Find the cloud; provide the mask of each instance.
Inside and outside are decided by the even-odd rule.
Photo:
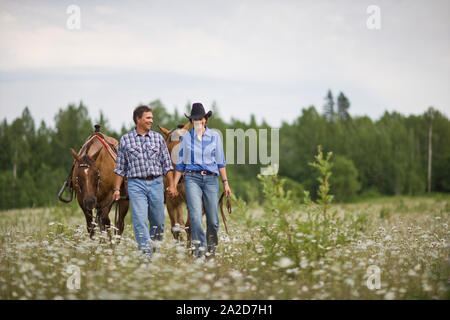
[[[10,13],[6,11],[2,10],[1,12],[0,10],[0,23],[4,23],[6,24],[11,22],[15,22],[16,20],[16,18]]]
[[[96,12],[102,15],[111,15],[116,13],[117,11],[118,10],[110,6],[106,6],[102,5],[103,6],[96,6],[94,7]]]
[[[34,74],[37,82],[48,73],[64,74],[65,78],[59,81],[71,82],[71,86],[62,86],[59,100],[69,96],[71,101],[87,96],[98,104],[112,87],[120,89],[120,95],[126,96],[120,103],[129,105],[147,99],[149,92],[169,105],[184,106],[187,100],[199,99],[214,100],[231,115],[256,113],[267,119],[276,119],[271,112],[274,104],[285,106],[285,120],[292,119],[304,107],[314,104],[320,111],[327,89],[331,88],[336,95],[342,90],[352,101],[351,112],[379,116],[386,109],[418,113],[433,105],[438,108],[449,108],[450,95],[447,89],[450,83],[449,1],[436,1],[432,4],[424,1],[393,2],[378,0],[382,17],[381,31],[368,30],[366,25],[368,1],[355,2],[351,1],[255,1],[233,2],[211,1],[161,1],[116,3],[112,6],[99,2],[78,2],[81,9],[81,30],[67,30],[65,4],[48,2],[37,6],[7,2],[0,13],[0,74]],[[114,84],[105,80],[104,71],[110,72],[117,78]],[[9,102],[22,101],[11,92],[8,96]],[[84,85],[87,81],[97,89],[91,91]],[[171,78],[158,84],[158,76]],[[31,88],[35,100],[39,98],[38,91]],[[148,81],[148,74],[153,79],[141,87],[140,81]],[[173,82],[180,83],[174,93]]]

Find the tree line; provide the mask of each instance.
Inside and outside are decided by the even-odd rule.
[[[314,198],[318,183],[316,174],[309,164],[314,158],[319,144],[324,152],[333,151],[332,163],[331,191],[336,201],[347,201],[363,196],[390,195],[412,195],[425,193],[429,185],[432,192],[450,192],[450,121],[445,115],[431,107],[421,115],[403,115],[397,112],[385,112],[377,121],[365,116],[352,117],[349,112],[350,101],[341,91],[335,100],[329,90],[324,103],[319,110],[314,106],[302,109],[300,115],[291,122],[282,122],[279,133],[279,175],[287,179],[286,186],[300,202],[303,197],[303,191],[308,190]],[[69,173],[73,160],[69,148],[79,149],[87,138],[94,130],[94,124],[100,124],[102,132],[117,139],[133,128],[131,117],[129,126],[123,125],[119,133],[112,129],[105,114],[101,112],[98,118],[91,119],[87,107],[81,102],[60,109],[55,116],[53,127],[42,121],[37,126],[27,106],[20,116],[8,124],[5,118],[0,125],[0,209],[54,205],[57,201],[56,195]],[[264,165],[231,164],[226,167],[233,193],[245,200],[260,202],[264,199],[256,177]],[[229,122],[222,121],[217,105],[210,106],[214,113],[207,126],[221,131],[225,140],[225,129],[271,129],[265,121],[257,123],[253,114],[248,122],[232,118]],[[154,120],[152,130],[159,131],[157,124],[170,129],[187,122],[183,114],[168,112],[160,100],[148,104],[153,108]],[[247,161],[249,148],[247,139],[246,148]],[[270,152],[270,137],[268,137],[268,149]],[[185,110],[191,111],[188,103]]]

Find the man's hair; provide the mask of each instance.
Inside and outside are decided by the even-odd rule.
[[[137,118],[142,118],[143,113],[146,112],[152,112],[152,108],[149,107],[145,105],[141,105],[136,108],[135,109],[133,113],[133,119],[136,125],[137,123]]]

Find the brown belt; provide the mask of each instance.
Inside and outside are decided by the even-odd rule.
[[[138,177],[137,178],[137,179],[150,181],[151,180],[155,179],[161,176],[159,175],[155,176],[151,175],[149,176],[144,178]]]

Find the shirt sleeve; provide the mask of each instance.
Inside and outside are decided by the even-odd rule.
[[[114,173],[115,173],[123,177],[126,176],[128,165],[127,158],[125,152],[126,145],[124,137],[123,136],[120,140],[117,154],[116,163],[116,169],[115,167]]]
[[[184,162],[183,158],[185,147],[185,142],[184,136],[181,136],[180,139],[180,146],[179,151],[178,158],[175,169],[178,171],[183,172],[185,171],[186,165]]]
[[[167,146],[162,136],[160,135],[159,134],[161,148],[160,152],[161,156],[161,164],[162,170],[164,175],[166,175],[168,171],[173,170],[172,162],[170,156]]]
[[[217,139],[216,146],[216,162],[218,166],[218,168],[221,168],[226,166],[226,162],[224,154],[222,141],[219,135],[217,135],[216,138]]]

